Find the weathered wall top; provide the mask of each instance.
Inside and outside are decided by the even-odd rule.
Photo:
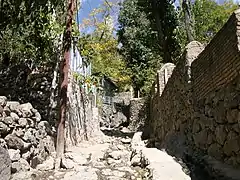
[[[173,71],[175,67],[176,66],[172,63],[167,63],[163,65],[161,69],[157,72],[157,94],[160,95],[161,95],[168,81],[169,77],[171,77]]]

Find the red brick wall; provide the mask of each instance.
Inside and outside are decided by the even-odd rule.
[[[238,45],[237,29],[240,28],[239,23],[237,16],[233,15],[224,26],[217,34],[210,43],[205,49],[192,64],[191,70],[192,72],[193,92],[196,100],[199,100],[205,97],[209,93],[215,90],[217,90],[229,84],[232,80],[236,78],[239,73],[240,69],[240,59]]]

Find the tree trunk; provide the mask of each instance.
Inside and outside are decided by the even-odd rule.
[[[188,0],[183,0],[182,5],[183,10],[184,14],[185,28],[187,36],[188,43],[191,43],[189,42],[194,41],[194,35],[195,37],[194,28],[194,22],[191,11],[190,5],[190,1]]]
[[[160,45],[162,48],[164,54],[163,57],[163,61],[164,63],[171,62],[172,62],[171,56],[169,50],[168,51],[167,37],[165,37],[163,30],[163,26],[161,21],[161,17],[159,13],[159,8],[163,9],[160,11],[164,12],[165,10],[163,6],[159,5],[158,6],[157,0],[152,0],[152,11],[155,19],[158,35],[159,40],[160,44]],[[164,4],[164,2],[161,3]]]
[[[62,160],[64,157],[65,138],[64,140],[65,133],[65,122],[66,118],[67,98],[68,77],[68,75],[70,67],[70,58],[71,38],[72,28],[73,14],[75,6],[75,0],[68,0],[68,4],[66,26],[66,30],[63,39],[63,43],[64,57],[61,62],[60,65],[60,114],[60,118],[58,126],[57,137],[56,152],[55,169],[59,169],[61,165]]]

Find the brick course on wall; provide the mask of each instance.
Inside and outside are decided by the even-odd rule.
[[[167,148],[169,143],[176,149],[181,150],[185,146],[195,151],[195,150],[214,158],[225,164],[233,166],[240,167],[240,74],[240,54],[239,50],[240,34],[240,11],[236,10],[225,25],[204,49],[199,42],[191,42],[186,48],[186,50],[178,64],[174,69],[169,69],[168,72],[172,72],[166,83],[161,81],[163,74],[158,73],[156,82],[161,84],[155,85],[154,83],[150,100],[150,127],[152,131],[151,137],[162,143],[161,144]],[[167,67],[166,65],[158,72],[164,72]],[[179,145],[180,142],[184,144],[183,146]]]
[[[222,88],[236,78],[239,72],[240,68],[239,54],[238,43],[238,39],[237,35],[239,30],[238,29],[238,15],[233,15],[224,26],[212,40],[210,44],[205,48],[204,52],[200,54],[196,61],[194,61],[191,68],[193,79],[193,89],[196,100],[206,97],[209,92]]]

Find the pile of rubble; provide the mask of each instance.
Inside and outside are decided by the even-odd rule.
[[[7,167],[7,168],[11,167],[11,173],[16,173],[22,171],[28,171],[33,168],[45,161],[48,156],[55,151],[53,135],[54,135],[52,130],[47,121],[42,121],[40,113],[35,109],[34,109],[30,103],[22,104],[18,102],[12,101],[7,101],[7,98],[3,96],[0,96],[0,147],[2,152],[8,151],[9,157],[6,153],[5,162],[11,163],[7,166],[1,158],[0,165],[0,171]],[[8,170],[6,170],[6,174],[9,174]],[[6,160],[10,158],[11,161]]]

